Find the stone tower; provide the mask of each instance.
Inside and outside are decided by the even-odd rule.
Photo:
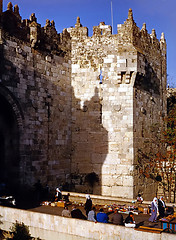
[[[68,28],[71,37],[72,85],[74,94],[79,101],[72,101],[72,146],[73,150],[71,164],[71,171],[75,178],[77,191],[85,191],[85,186],[82,182],[83,177],[91,172],[97,173],[99,177],[99,184],[95,183],[93,192],[108,196],[112,196],[128,198],[134,198],[138,193],[142,193],[146,199],[151,199],[151,191],[154,196],[156,186],[153,181],[148,179],[141,175],[138,167],[139,163],[140,153],[147,154],[156,154],[155,150],[162,146],[154,146],[161,143],[155,142],[157,131],[162,132],[163,121],[166,111],[166,100],[165,96],[166,82],[166,43],[163,33],[159,42],[154,29],[150,35],[146,29],[145,23],[140,31],[133,19],[133,14],[130,8],[128,17],[124,24],[118,25],[118,35],[111,35],[111,26],[100,23],[100,25],[93,28],[93,36],[89,38],[87,28],[81,26],[80,21],[76,23],[75,28]],[[151,129],[155,126],[155,130]]]
[[[27,19],[22,20],[17,6],[13,8],[12,4],[8,4],[8,10],[1,13],[0,56],[0,180],[6,182],[10,185],[16,184],[32,186],[39,178],[43,185],[47,184],[52,188],[60,184],[68,190],[98,194],[109,196],[128,198],[135,198],[138,193],[143,193],[145,199],[151,199],[155,193],[155,184],[141,176],[138,167],[139,152],[146,154],[160,148],[153,140],[162,129],[163,121],[166,111],[166,41],[163,33],[160,42],[157,38],[154,29],[149,35],[144,24],[141,30],[137,27],[130,8],[126,21],[118,26],[118,33],[113,36],[111,27],[103,22],[93,28],[93,36],[89,37],[87,28],[82,26],[79,16],[74,27],[65,29],[59,35],[56,30],[54,21],[47,20],[44,28],[38,23],[34,13]],[[91,184],[87,180],[89,176],[98,176],[94,180],[100,179]]]

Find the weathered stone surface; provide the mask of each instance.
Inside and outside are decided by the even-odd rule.
[[[153,31],[151,36],[144,27],[140,30],[136,25],[130,11],[128,19],[124,23],[118,26],[118,34],[111,35],[111,26],[101,23],[93,29],[93,36],[89,38],[87,28],[82,26],[78,17],[75,27],[65,29],[59,35],[56,31],[54,22],[46,21],[46,25],[42,28],[37,22],[35,14],[31,15],[30,20],[21,20],[18,8],[13,11],[9,5],[10,11],[0,12],[0,97],[8,104],[8,109],[14,117],[14,123],[17,132],[9,133],[10,138],[16,138],[12,146],[19,149],[18,154],[13,150],[19,162],[16,171],[19,176],[18,181],[32,186],[36,180],[40,179],[43,184],[47,183],[52,187],[69,181],[73,190],[86,192],[90,186],[84,181],[87,174],[94,172],[99,176],[99,183],[95,182],[93,193],[98,194],[128,198],[136,197],[139,191],[143,193],[144,198],[153,198],[149,191],[153,182],[148,185],[148,181],[139,179],[139,173],[136,168],[139,149],[145,153],[150,151],[155,152],[156,147],[151,140],[159,129],[151,130],[151,126],[158,124],[160,130],[163,125],[163,118],[166,112],[166,43],[163,35],[159,42]],[[7,117],[4,116],[0,129],[4,127]],[[5,162],[4,168],[6,172],[10,173]],[[10,155],[5,161],[12,163]],[[65,178],[70,173],[70,180]]]

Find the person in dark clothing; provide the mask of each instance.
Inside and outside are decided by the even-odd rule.
[[[88,216],[89,211],[91,211],[92,207],[92,201],[90,197],[91,196],[87,194],[86,197],[86,201],[85,205],[86,215]]]
[[[59,187],[56,188],[55,198],[55,202],[60,201],[62,198],[62,193]]]
[[[115,209],[114,213],[111,220],[112,220],[112,223],[118,225],[124,225],[123,221],[123,217],[121,213],[118,213],[117,209]]]
[[[76,206],[73,206],[72,209],[71,213],[71,217],[74,218],[86,220],[87,219],[85,215],[84,217],[84,215],[81,211],[80,209],[76,208]]]
[[[158,208],[159,214],[158,218],[163,218],[165,215],[165,209],[166,207],[163,197],[160,197],[159,201],[158,199]]]
[[[172,207],[167,207],[166,210],[165,215],[166,217],[170,215],[173,215],[174,213],[174,206]]]
[[[135,223],[134,219],[133,214],[132,212],[129,212],[129,214],[125,220],[125,223],[128,223],[126,224],[131,223],[131,224]]]
[[[69,201],[69,198],[70,194],[68,193],[67,195],[63,195],[64,202],[65,200],[68,204]]]

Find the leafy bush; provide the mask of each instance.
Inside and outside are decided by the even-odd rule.
[[[11,228],[11,232],[13,236],[12,239],[15,240],[28,240],[32,239],[31,234],[29,232],[29,227],[24,224],[25,223],[20,223],[16,221]]]

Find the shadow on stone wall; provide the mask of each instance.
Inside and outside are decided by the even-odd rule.
[[[24,113],[23,130],[18,129],[18,119],[11,104],[8,99],[4,100],[8,106],[6,110],[14,117],[13,122],[16,126],[16,131],[13,136],[13,141],[19,140],[21,145],[17,146],[15,151],[19,151],[18,166],[15,167],[17,173],[20,177],[20,181],[25,185],[32,185],[39,179],[43,185],[48,184],[54,188],[60,184],[64,185],[71,184],[73,190],[88,192],[92,191],[97,194],[101,194],[102,176],[102,167],[108,152],[108,131],[103,127],[102,120],[102,104],[99,89],[95,88],[94,96],[89,101],[85,101],[82,106],[81,100],[76,98],[74,94],[74,89],[71,88],[71,77],[68,73],[62,80],[62,75],[57,76],[57,83],[51,82],[51,67],[56,67],[57,64],[63,65],[62,59],[58,64],[57,60],[51,64],[45,59],[48,53],[44,52],[38,54],[36,50],[32,50],[33,56],[30,60],[26,59],[29,53],[25,51],[16,38],[18,46],[17,48],[8,45],[4,54],[3,49],[3,44],[6,44],[4,39],[4,43],[0,45],[0,76],[2,83],[7,89],[11,89],[13,97],[19,102],[22,116]],[[18,22],[21,20],[8,11],[3,14],[1,21],[4,28],[12,36],[18,33]],[[91,173],[96,173],[100,181],[95,184],[93,191],[85,180],[85,176]],[[6,150],[5,144],[6,140],[9,136],[9,132],[7,135],[3,135],[1,143],[2,152],[1,161],[3,167],[7,160],[2,160]],[[3,109],[0,133],[2,134],[1,130],[6,124],[6,114]],[[46,61],[43,69],[37,69],[37,65],[40,60]],[[19,65],[13,61],[16,57],[19,61]],[[13,155],[12,148],[9,147],[8,152]],[[5,34],[4,38],[10,38],[11,37]],[[59,49],[57,55],[62,56]],[[71,109],[75,108],[75,112],[71,113]],[[25,28],[24,35],[29,29]],[[14,168],[9,161],[10,168]],[[69,80],[65,83],[66,76]],[[5,21],[9,18],[9,22]],[[22,153],[19,149],[23,149]],[[10,24],[14,21],[14,24]]]
[[[21,96],[17,100],[16,93],[10,92],[19,104],[20,110],[25,119],[31,119],[31,125],[27,124],[24,119],[23,125],[23,132],[19,129],[17,116],[11,103],[0,94],[1,104],[1,121],[0,125],[1,141],[1,172],[5,174],[12,182],[20,182],[26,185],[28,184],[32,186],[39,179],[43,186],[49,185],[54,188],[58,185],[63,185],[68,190],[98,194],[102,194],[102,167],[108,152],[108,131],[103,127],[102,120],[102,104],[99,89],[95,87],[95,91],[90,101],[86,101],[82,104],[81,100],[75,97],[74,90],[70,87],[68,99],[72,99],[72,107],[60,93],[58,87],[47,78],[42,77],[44,84],[42,87],[47,90],[43,99],[37,97],[40,90],[38,83],[35,78],[41,78],[41,73],[35,69],[34,71],[34,86],[27,85],[25,99]],[[0,73],[7,76],[7,80],[2,80],[2,86],[14,87],[10,89],[17,89],[17,85],[20,81],[17,71],[17,67],[12,62],[5,58],[1,58],[1,64],[6,67]],[[63,132],[61,128],[61,122],[67,122],[70,126],[67,130],[71,132],[70,138],[65,146],[62,144],[56,144],[58,137],[58,132]],[[92,188],[91,184],[85,179],[87,174],[95,173],[99,181],[95,181]],[[30,127],[32,144],[23,142],[19,145],[20,140],[24,139]],[[11,118],[15,130],[10,133],[9,130],[4,133],[4,129],[10,129],[8,122]],[[28,79],[27,64],[22,71],[23,77]],[[36,91],[31,102],[31,92]],[[40,108],[44,110],[43,114],[39,114]],[[9,158],[5,157],[6,152],[8,152]],[[20,149],[24,149],[20,157]],[[7,139],[9,139],[9,145],[6,144]],[[37,122],[40,117],[40,126]],[[62,88],[62,91],[69,91],[67,90]],[[11,175],[11,170],[15,175]],[[32,122],[36,123],[35,127]],[[72,110],[72,118],[71,115],[71,108]]]
[[[108,152],[108,134],[107,130],[103,127],[102,116],[103,118],[102,109],[102,104],[99,90],[96,86],[94,94],[90,100],[82,103],[80,99],[75,98],[74,89],[72,95],[72,152],[71,163],[72,183],[75,187],[75,191],[87,193],[102,194],[102,168],[106,157]],[[88,181],[89,177],[95,178],[94,184]],[[99,180],[97,183],[97,178],[94,176],[97,176]]]

